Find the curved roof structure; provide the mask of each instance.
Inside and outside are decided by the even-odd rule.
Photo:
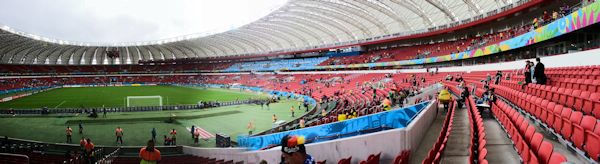
[[[487,17],[528,2],[528,0],[454,0],[290,0],[287,4],[270,14],[252,23],[230,31],[198,38],[191,36],[184,36],[157,42],[137,43],[116,43],[110,46],[96,45],[85,43],[77,43],[41,38],[12,30],[8,27],[3,27],[0,31],[0,63],[13,64],[61,64],[72,65],[117,64],[135,64],[140,60],[158,60],[186,58],[194,58],[260,54],[310,49],[361,42],[426,32],[437,29],[450,27]],[[119,57],[108,57],[105,52],[117,49],[121,52]]]

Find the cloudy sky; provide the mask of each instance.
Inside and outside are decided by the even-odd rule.
[[[20,31],[45,37],[70,41],[98,43],[132,42],[139,41],[150,41],[176,37],[184,35],[202,33],[212,33],[231,29],[256,20],[264,16],[283,5],[288,0],[0,0],[0,26],[4,25]]]

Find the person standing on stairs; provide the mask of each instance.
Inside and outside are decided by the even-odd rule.
[[[535,59],[537,63],[535,67],[534,74],[533,74],[535,78],[537,84],[546,85],[547,79],[547,78],[544,71],[545,71],[545,67],[543,63],[542,64],[539,57]]]

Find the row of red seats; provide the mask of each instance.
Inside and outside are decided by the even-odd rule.
[[[553,133],[558,137],[568,141],[574,147],[585,152],[587,156],[597,161],[600,154],[600,148],[597,146],[600,145],[600,122],[594,117],[590,115],[585,115],[580,111],[573,111],[571,108],[558,104],[551,99],[547,99],[531,94],[512,89],[506,86],[492,86],[498,90],[495,92],[522,109],[539,122],[544,127]]]
[[[549,82],[552,82],[553,80],[560,79],[590,79],[594,80],[600,78],[600,65],[593,65],[589,66],[573,66],[567,67],[547,68],[543,71],[550,80]],[[517,76],[512,76],[511,79],[518,81],[524,81],[525,77],[523,76],[522,69],[521,69],[516,72],[520,74]]]
[[[140,73],[149,71],[150,72],[162,72],[166,71],[169,72],[173,71],[182,72],[187,71],[210,70],[222,70],[229,67],[234,63],[230,62],[228,63],[213,63],[191,64],[175,64],[169,63],[157,65],[0,65],[0,72],[5,73],[11,73],[15,74],[22,73],[56,73],[60,74],[79,73],[90,73],[113,72],[140,72]]]
[[[591,115],[600,118],[600,110],[595,110],[600,108],[600,93],[593,93],[586,91],[577,90],[561,88],[554,87],[545,85],[533,84],[528,84],[525,93],[528,93],[528,95],[535,96],[542,99],[556,103],[560,105],[574,109],[581,112],[586,115]],[[499,84],[513,90],[521,90],[522,86],[516,82],[512,81],[505,81]]]
[[[379,164],[381,153],[377,153],[379,154],[370,154],[367,158],[366,160],[363,160],[358,163],[361,164]],[[352,158],[352,156],[351,156],[347,158],[344,158],[338,161],[338,164],[351,164]],[[327,162],[325,161],[321,161],[316,163],[320,164],[324,164]]]
[[[470,153],[469,160],[471,164],[475,161],[480,164],[488,164],[487,158],[487,152],[486,143],[487,145],[486,137],[485,128],[483,124],[483,120],[480,113],[475,104],[473,96],[469,96],[465,103],[467,104],[469,120],[472,123],[469,125],[470,129],[470,135],[471,139],[469,149],[470,149]],[[456,88],[455,91],[459,91]],[[453,92],[456,93],[461,93],[459,92]]]
[[[553,145],[547,141],[543,141],[543,135],[539,133],[535,132],[535,127],[529,124],[527,120],[511,107],[502,101],[499,101],[492,105],[492,112],[496,118],[501,124],[513,142],[515,148],[519,154],[523,162],[529,164],[559,164],[563,162],[567,162],[567,159],[562,154],[553,151]]]
[[[565,78],[586,79],[600,79],[600,66],[579,66],[575,67],[571,67],[553,68],[546,69],[544,72],[549,78]]]
[[[545,99],[576,110],[584,113],[582,114],[595,116],[596,118],[600,118],[600,93],[593,93],[586,91],[553,87],[540,85],[536,84],[529,84],[526,92]]]
[[[579,90],[591,92],[596,93],[600,93],[600,77],[593,79],[586,79],[566,78],[552,78],[549,84],[553,86],[568,89]]]
[[[450,108],[443,122],[442,127],[442,128],[438,137],[433,146],[430,150],[428,154],[422,162],[424,164],[429,164],[431,163],[436,164],[440,163],[441,159],[441,157],[445,149],[446,144],[448,140],[452,130],[455,114],[456,109],[457,105],[452,101],[451,100]]]

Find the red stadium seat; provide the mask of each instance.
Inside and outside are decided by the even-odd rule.
[[[553,145],[550,143],[546,141],[543,141],[538,152],[538,156],[541,163],[548,163],[548,161],[549,161],[553,151]]]
[[[543,138],[544,138],[543,135],[539,133],[535,133],[533,136],[533,137],[530,143],[532,151],[536,153],[537,153],[539,149],[541,144],[542,144]]]
[[[535,135],[535,127],[533,126],[529,126],[526,131],[525,134],[525,138],[527,142],[531,142],[531,138],[532,140],[534,133]]]
[[[599,159],[600,161],[600,136],[596,134],[591,131],[586,131],[586,139],[584,149],[589,156],[593,159],[598,161]]]
[[[561,154],[557,152],[553,152],[550,158],[548,163],[551,164],[562,164],[563,162],[567,162],[566,158]]]
[[[344,159],[339,160],[338,163],[339,164],[351,164],[351,162],[352,156],[349,157]]]
[[[585,117],[584,115],[581,121],[581,124],[580,124],[582,128],[584,128],[586,130],[592,131],[594,130],[596,125],[598,122],[598,121],[595,117],[589,116],[586,115]]]
[[[479,153],[479,158],[478,156],[479,161],[485,160],[485,159],[487,155],[487,151],[488,153],[487,149],[483,148],[485,149],[482,149]]]
[[[580,126],[576,124],[572,124],[573,132],[571,138],[571,140],[576,147],[580,149],[583,149],[583,146],[585,138],[585,130]]]

